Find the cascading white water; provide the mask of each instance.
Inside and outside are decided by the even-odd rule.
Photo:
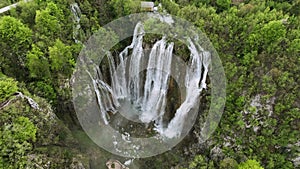
[[[73,15],[74,26],[73,27],[73,39],[74,39],[76,43],[77,43],[81,42],[76,38],[78,38],[79,30],[81,27],[80,23],[81,15],[81,11],[77,3],[74,3],[70,5],[71,11]]]
[[[95,92],[96,92],[98,105],[101,112],[103,121],[107,126],[110,122],[108,112],[117,113],[125,100],[127,104],[131,104],[136,111],[126,113],[134,113],[140,122],[147,124],[151,122],[155,122],[155,130],[162,136],[169,138],[179,137],[182,131],[186,117],[192,108],[198,104],[202,90],[206,88],[206,78],[208,71],[208,67],[210,63],[210,53],[203,50],[201,46],[188,39],[188,47],[191,53],[189,63],[187,63],[187,68],[185,78],[185,89],[186,95],[183,101],[177,110],[175,115],[168,124],[164,124],[163,118],[165,114],[167,101],[167,94],[171,72],[174,43],[167,42],[165,37],[155,43],[150,52],[149,56],[145,56],[145,50],[142,45],[144,34],[144,29],[142,24],[138,23],[135,28],[133,36],[132,43],[123,50],[119,55],[119,65],[116,67],[116,62],[109,52],[108,54],[109,70],[110,74],[111,86],[106,83],[100,69],[96,67],[97,76],[95,79],[90,75],[92,79]],[[146,73],[145,77],[138,75],[145,70],[142,63],[146,63]]]
[[[189,45],[188,47],[191,52],[191,54],[189,66],[186,75],[185,84],[186,90],[186,94],[187,92],[186,98],[179,108],[177,110],[175,116],[171,121],[166,129],[162,131],[164,135],[170,138],[177,136],[180,136],[180,134],[182,130],[186,117],[190,111],[197,103],[202,90],[206,88],[206,82],[205,84],[207,74],[208,72],[208,66],[210,62],[210,53],[205,51],[201,51],[199,52],[195,46],[189,38]],[[204,71],[202,81],[201,78],[202,70],[202,66],[204,67]],[[200,86],[199,88],[199,84],[200,82]]]

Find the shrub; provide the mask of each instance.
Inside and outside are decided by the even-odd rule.
[[[259,164],[260,163],[255,160],[248,160],[245,162],[241,163],[238,165],[238,169],[263,169],[263,167]]]
[[[12,78],[7,78],[3,77],[5,78],[0,78],[0,103],[6,100],[18,90],[17,84],[16,80],[15,82]]]

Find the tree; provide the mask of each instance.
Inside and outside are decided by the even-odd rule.
[[[30,83],[28,87],[28,89],[34,93],[34,94],[44,98],[48,100],[51,104],[55,104],[57,100],[57,96],[53,86],[52,85],[50,81],[35,81],[31,83]]]
[[[286,29],[282,22],[283,21],[270,21],[270,22],[263,26],[263,27],[260,33],[261,33],[263,38],[264,44],[266,47],[267,49],[267,46],[270,46],[269,49],[272,48],[274,49],[275,47],[281,39],[285,37],[286,31]]]
[[[194,159],[189,165],[189,169],[207,169],[208,165],[207,161],[206,160],[203,156],[199,155],[196,155]]]
[[[288,51],[292,54],[297,55],[298,54],[299,56],[300,52],[300,39],[294,39],[291,43],[289,49],[288,47]]]
[[[221,11],[224,10],[228,9],[230,7],[231,1],[232,0],[216,0],[216,3]]]
[[[50,79],[50,73],[48,60],[44,57],[44,53],[35,45],[32,45],[32,49],[27,55],[27,67],[29,70],[29,76],[32,78],[34,78],[42,80],[42,79],[47,80],[49,77]]]
[[[163,7],[171,14],[174,15],[176,15],[179,10],[180,12],[180,8],[178,4],[173,1],[169,0],[162,0],[161,2]]]
[[[64,44],[61,40],[57,39],[53,47],[49,47],[49,59],[51,64],[51,68],[54,73],[56,73],[69,77],[73,71],[74,65],[75,67],[75,61],[72,55],[72,49],[71,47]]]
[[[37,10],[36,13],[35,21],[36,25],[35,26],[37,30],[38,35],[42,40],[46,40],[49,41],[53,40],[60,35],[61,31],[62,31],[62,27],[61,23],[63,19],[63,13],[61,9],[54,3],[53,2],[49,2],[48,4],[47,2],[47,7],[43,10]]]
[[[18,89],[17,84],[18,83],[11,78],[1,77],[0,78],[0,103],[6,100],[11,97],[14,93],[16,93]]]
[[[226,158],[224,159],[220,162],[220,169],[237,169],[238,167],[238,163],[236,162],[237,161],[231,158]]]
[[[29,49],[32,42],[32,31],[25,25],[19,20],[13,17],[8,16],[4,16],[0,18],[0,50],[1,48],[0,55],[0,66],[4,74],[20,79],[24,79],[26,73],[25,68],[25,62],[26,54]]]
[[[34,2],[33,1],[29,2],[20,1],[16,8],[10,10],[10,15],[19,19],[24,23],[26,23],[30,28],[34,28],[33,27],[35,23],[35,20],[36,12],[41,6]]]
[[[255,160],[247,160],[247,161],[240,164],[239,163],[238,169],[263,169],[263,167],[261,167],[261,165]]]
[[[111,0],[111,2],[110,3],[114,10],[115,15],[118,17],[125,16],[134,13],[138,12],[140,8],[140,1],[138,0]]]

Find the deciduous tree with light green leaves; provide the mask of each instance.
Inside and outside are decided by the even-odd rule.
[[[47,2],[47,7],[45,9],[36,11],[35,24],[36,22],[35,28],[37,29],[38,37],[43,40],[52,41],[50,40],[55,40],[56,37],[58,37],[62,30],[62,24],[61,26],[64,14],[63,16],[63,11],[54,3],[53,2],[49,2],[48,4]]]
[[[49,58],[51,65],[51,70],[59,74],[69,77],[73,71],[73,69],[75,65],[75,61],[72,55],[72,49],[71,47],[64,44],[61,40],[57,39],[55,42],[54,46],[50,47],[49,48]]]
[[[10,98],[13,94],[17,92],[18,89],[17,82],[11,78],[8,78],[4,76],[5,77],[0,77],[0,103],[5,101]]]
[[[260,163],[255,160],[247,160],[247,161],[240,164],[239,163],[238,169],[265,169],[259,164]]]
[[[216,4],[217,4],[220,10],[224,10],[229,8],[231,3],[231,0],[216,0]]]
[[[128,15],[134,13],[138,12],[140,10],[140,6],[141,2],[140,0],[112,0],[109,2],[114,9],[115,13],[116,16],[119,17]]]
[[[19,20],[13,17],[7,16],[0,17],[0,67],[3,73],[12,77],[15,77],[19,79],[24,79],[26,72],[25,67],[26,53],[30,48],[32,41],[32,31],[24,24]]]
[[[31,78],[34,78],[40,80],[46,80],[50,78],[50,74],[49,65],[47,58],[46,58],[44,53],[35,45],[32,45],[32,49],[27,55],[27,64],[26,64],[29,70],[29,74]]]

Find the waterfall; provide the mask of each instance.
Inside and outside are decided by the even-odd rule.
[[[81,42],[77,39],[78,37],[79,31],[81,27],[80,24],[81,15],[81,11],[77,3],[74,3],[70,5],[71,11],[73,15],[73,20],[74,24],[73,29],[73,39],[74,39],[76,43],[77,43]]]
[[[186,117],[192,108],[196,106],[199,100],[199,96],[200,96],[202,90],[206,88],[206,82],[205,84],[207,74],[208,72],[208,66],[210,62],[210,53],[205,51],[198,51],[195,46],[191,41],[189,38],[189,45],[188,47],[191,52],[190,63],[189,61],[190,66],[187,68],[186,79],[185,78],[186,94],[187,92],[186,98],[179,108],[177,110],[175,116],[171,121],[166,129],[162,131],[163,135],[167,136],[169,138],[175,137],[179,137],[183,127]],[[202,66],[204,67],[204,71],[202,80],[201,81]],[[199,82],[202,85],[198,86]]]
[[[155,43],[150,53],[150,55],[147,70],[147,74],[145,84],[144,99],[143,97],[142,110],[143,112],[141,116],[141,121],[145,123],[149,123],[158,117],[160,117],[164,114],[166,99],[166,95],[168,87],[168,81],[169,77],[172,58],[173,43],[167,44],[164,36],[163,39]]]
[[[93,71],[97,72],[97,76],[93,77],[90,75],[96,95],[98,104],[102,119],[105,125],[110,125],[109,114],[120,113],[130,119],[133,113],[137,117],[139,122],[146,124],[154,122],[154,130],[161,136],[169,138],[175,138],[180,136],[189,113],[195,107],[199,104],[201,91],[206,88],[206,78],[208,71],[208,67],[211,61],[210,52],[206,51],[196,42],[194,42],[190,39],[187,40],[190,55],[185,74],[184,85],[184,89],[186,93],[184,100],[178,108],[173,118],[169,122],[165,122],[163,118],[166,112],[167,100],[167,93],[169,86],[173,56],[174,43],[167,41],[167,37],[163,37],[153,45],[148,56],[142,46],[145,31],[142,23],[138,23],[135,28],[133,35],[132,43],[119,53],[118,58],[114,58],[108,51],[107,56],[109,65],[110,85],[106,82],[100,69],[98,67]],[[127,111],[121,112],[122,106],[126,107],[131,107],[135,111]],[[140,75],[142,71],[146,71],[144,75]]]

